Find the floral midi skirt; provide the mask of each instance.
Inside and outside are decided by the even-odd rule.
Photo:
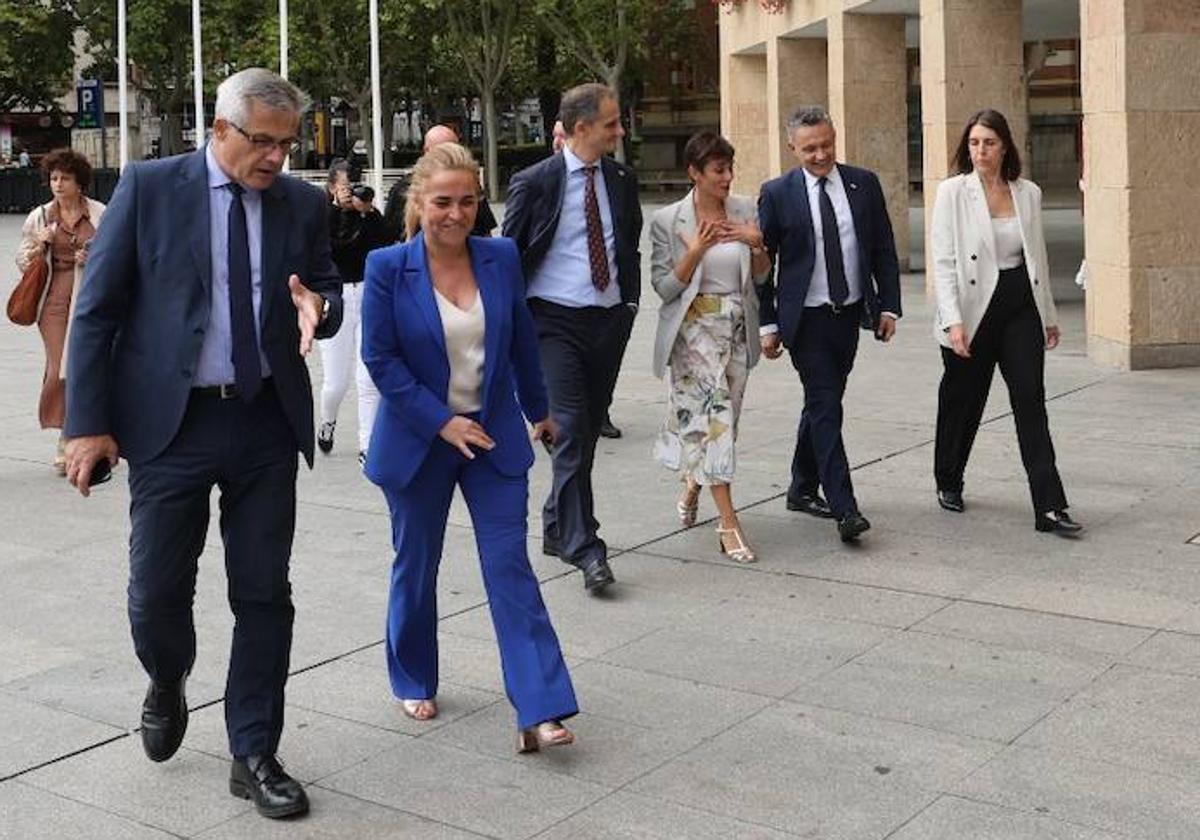
[[[684,317],[670,354],[666,419],[654,445],[654,457],[665,466],[682,473],[682,477],[701,485],[731,484],[735,470],[735,443],[737,427],[748,377],[748,349],[741,296],[698,294]]]

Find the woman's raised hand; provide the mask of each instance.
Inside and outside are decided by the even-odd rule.
[[[725,241],[729,227],[725,220],[701,220],[694,236],[690,240],[681,230],[678,235],[688,249],[703,254],[711,247],[721,241]]]
[[[455,415],[439,431],[439,436],[444,440],[454,446],[468,459],[475,459],[475,454],[471,449],[472,445],[484,450],[490,450],[495,447],[495,443],[480,424],[470,418],[460,415]]]

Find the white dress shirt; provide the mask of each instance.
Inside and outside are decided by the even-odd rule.
[[[585,199],[587,175],[584,162],[574,155],[569,146],[562,149],[566,168],[563,199],[555,234],[547,253],[528,283],[527,298],[540,298],[560,305],[577,308],[587,306],[613,307],[621,303],[616,254],[615,230],[602,167],[598,159],[595,163],[595,189],[603,230],[605,247],[608,258],[610,283],[602,293],[593,283],[588,244]]]
[[[837,221],[846,279],[849,292],[844,304],[848,305],[861,300],[863,295],[859,259],[858,243],[852,214],[845,188],[836,164],[827,177],[826,191],[831,201]],[[829,291],[829,285],[824,246],[824,235],[820,204],[820,180],[805,168],[803,172],[814,233],[815,260],[808,290],[804,305],[809,308],[833,303]]]

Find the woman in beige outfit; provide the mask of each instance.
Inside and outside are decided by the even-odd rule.
[[[81,281],[88,248],[104,210],[103,204],[86,197],[85,193],[90,184],[92,168],[86,157],[69,149],[58,149],[46,155],[41,165],[49,177],[52,201],[33,209],[25,221],[17,257],[17,267],[23,273],[40,253],[49,261],[50,275],[38,312],[37,324],[44,344],[46,361],[38,410],[39,421],[42,428],[62,429],[65,411],[66,343],[78,285]],[[61,475],[66,472],[60,437],[54,465]]]

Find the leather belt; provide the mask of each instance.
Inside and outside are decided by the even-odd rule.
[[[238,398],[239,394],[236,384],[230,383],[221,385],[201,386],[193,387],[191,390],[193,394],[210,397],[214,397],[221,400],[226,400]],[[263,381],[263,388],[267,387],[271,383],[272,377],[266,377]]]

